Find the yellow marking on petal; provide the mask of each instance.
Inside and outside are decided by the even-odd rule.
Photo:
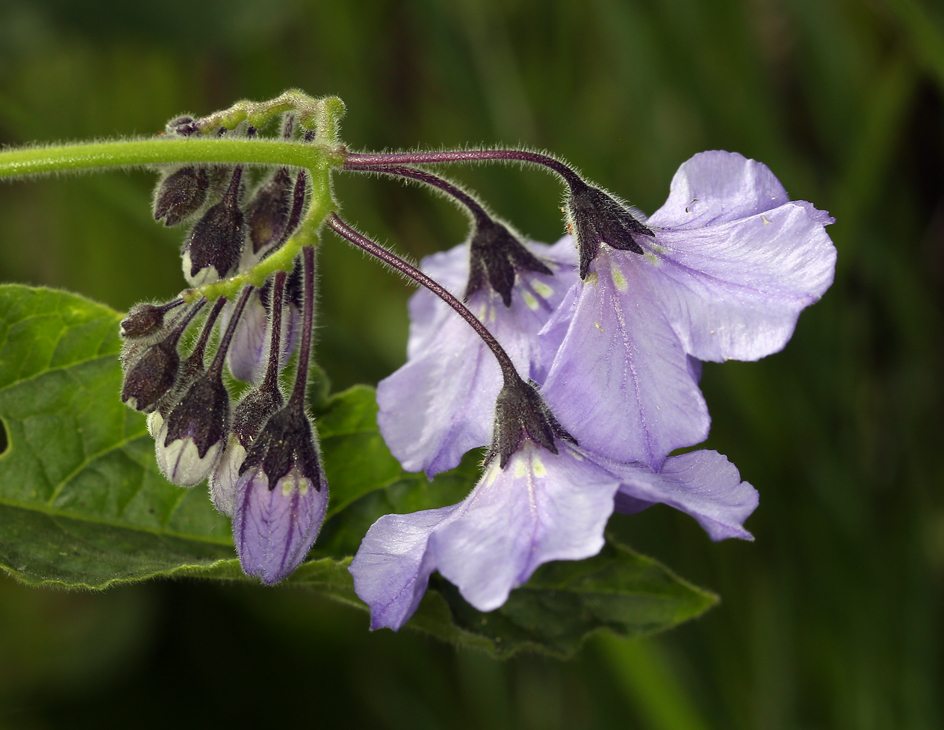
[[[514,473],[516,478],[521,478],[527,475],[528,469],[524,459],[517,459],[515,462],[515,471]]]
[[[646,252],[644,255],[646,260],[652,264],[658,264],[658,259],[654,254],[650,252]]]
[[[770,222],[766,217],[766,215],[762,213],[762,215],[761,215],[763,223],[765,226],[769,224]]]
[[[600,331],[602,332],[604,330],[599,322],[594,322],[594,326]]]
[[[588,285],[597,283],[598,277],[596,271],[594,271],[589,273],[586,279],[585,283]]]
[[[485,488],[489,487],[495,480],[500,471],[499,460],[495,458],[492,462],[487,472],[484,476],[482,482]]]
[[[544,478],[547,474],[547,470],[545,465],[539,456],[532,456],[532,471],[535,476],[539,478]]]
[[[618,291],[625,292],[628,290],[628,281],[618,266],[613,266],[611,269],[611,277],[614,284]]]
[[[539,295],[545,298],[549,298],[553,293],[553,289],[549,286],[543,282],[534,282],[532,286],[537,293]]]
[[[536,311],[540,305],[534,295],[529,292],[525,291],[523,294],[523,298],[526,304],[531,310]]]

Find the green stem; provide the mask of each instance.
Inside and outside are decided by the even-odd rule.
[[[269,275],[277,271],[291,271],[295,257],[304,246],[318,245],[318,230],[326,217],[338,208],[331,195],[330,170],[343,164],[345,157],[344,147],[280,140],[236,138],[198,138],[181,139],[149,138],[90,144],[79,144],[0,151],[0,179],[37,174],[158,164],[219,163],[301,167],[308,170],[311,182],[311,201],[306,215],[295,234],[276,252],[252,268],[233,277],[186,292],[183,297],[189,302],[204,296],[211,301],[223,296],[233,299],[246,282],[260,287]]]
[[[213,163],[237,163],[267,165],[285,165],[313,169],[321,165],[336,166],[343,164],[345,155],[342,147],[260,138],[196,138],[178,139],[150,137],[110,142],[13,149],[0,151],[0,179],[37,174],[158,164]]]

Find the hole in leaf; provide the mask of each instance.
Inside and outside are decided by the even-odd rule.
[[[0,418],[0,455],[4,454],[8,447],[8,441],[6,428],[4,422]]]

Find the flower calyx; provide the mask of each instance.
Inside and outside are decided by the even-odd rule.
[[[597,255],[601,242],[613,248],[641,255],[645,252],[636,240],[640,236],[654,238],[654,232],[636,217],[642,213],[634,213],[630,207],[599,188],[591,186],[581,181],[571,181],[566,210],[568,229],[575,237],[579,251],[579,273],[581,279],[586,279],[590,265]]]
[[[511,307],[512,292],[517,271],[530,271],[552,276],[552,271],[523,245],[519,238],[501,223],[487,216],[477,216],[473,233],[470,243],[470,273],[463,300],[468,302],[471,296],[488,284],[496,292],[500,295],[505,306]]]
[[[513,454],[519,451],[527,438],[556,455],[558,451],[555,440],[559,439],[577,446],[577,440],[561,426],[540,395],[534,382],[526,382],[516,375],[512,377],[506,376],[504,385],[496,401],[494,430],[492,442],[484,461],[487,466],[498,455],[500,468],[504,468]]]

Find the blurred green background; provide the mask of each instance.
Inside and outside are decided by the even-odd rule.
[[[342,134],[351,147],[369,149],[508,144],[550,149],[649,213],[662,204],[677,166],[700,149],[733,149],[770,165],[794,198],[810,200],[838,218],[830,231],[839,250],[838,279],[823,301],[805,313],[787,350],[757,364],[706,365],[703,386],[715,421],[709,445],[727,454],[761,493],[761,506],[748,523],[757,542],[712,544],[692,519],[664,507],[610,521],[620,538],[722,596],[722,606],[676,631],[635,643],[597,635],[570,663],[530,654],[503,661],[444,645],[410,631],[367,633],[367,615],[297,592],[167,581],[95,594],[28,589],[0,576],[0,728],[288,725],[388,728],[944,728],[944,483],[941,457],[944,231],[944,8],[937,2],[908,0],[419,0],[414,2],[270,0],[141,3],[112,0],[0,0],[0,145],[153,133],[178,112],[208,113],[241,98],[267,99],[290,87],[342,97],[349,107]],[[117,173],[0,185],[0,280],[65,287],[123,309],[142,298],[169,298],[183,286],[177,249],[181,237],[149,219],[151,174]],[[320,359],[337,387],[376,381],[403,362],[407,324],[405,284],[330,237],[321,249]],[[414,258],[451,246],[463,239],[465,219],[439,198],[383,180],[343,178],[336,185],[349,219]],[[537,240],[555,241],[562,231],[557,182],[538,171],[480,167],[454,171],[500,213]]]

